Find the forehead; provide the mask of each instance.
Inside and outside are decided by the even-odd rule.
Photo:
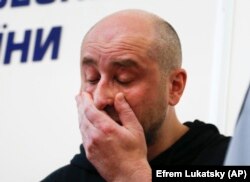
[[[135,51],[146,51],[151,48],[150,47],[152,43],[152,39],[151,41],[150,38],[146,37],[142,37],[141,35],[121,35],[111,38],[113,39],[104,40],[105,36],[100,35],[99,37],[94,37],[90,39],[90,38],[84,41],[82,47],[82,53],[85,53],[92,50],[98,50],[98,51],[110,53],[118,51],[123,51],[127,50],[132,52]]]
[[[93,27],[83,40],[81,51],[81,61],[87,57],[97,60],[101,60],[100,57],[103,59],[108,59],[111,57],[124,57],[125,55],[125,59],[131,59],[131,57],[143,57],[152,55],[151,46],[154,36],[154,30],[151,22],[142,17],[137,17],[133,16],[133,18],[126,15],[127,16],[112,16],[105,19],[101,21]],[[127,58],[126,56],[131,56]],[[93,57],[90,56],[97,56]]]
[[[123,36],[125,37],[120,37],[113,40],[109,42],[100,41],[94,40],[96,41],[89,41],[85,42],[82,49],[81,60],[82,65],[89,65],[89,63],[101,66],[102,65],[117,65],[125,67],[130,67],[134,66],[145,67],[145,64],[149,63],[149,61],[153,61],[150,59],[153,58],[150,49],[150,42],[149,40],[139,36]]]
[[[107,64],[118,61],[125,60],[131,60],[136,61],[139,65],[146,64],[150,59],[151,61],[154,59],[154,55],[152,50],[151,49],[151,40],[146,38],[139,35],[135,35],[131,36],[118,36],[114,38],[108,42],[108,41],[99,40],[95,38],[91,40],[90,39],[84,43],[82,48],[81,55],[81,61],[82,63],[87,60],[91,60],[95,61],[99,65]]]

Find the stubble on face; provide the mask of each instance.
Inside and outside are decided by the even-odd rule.
[[[166,90],[166,81],[162,79],[158,89],[155,90],[158,92],[157,97],[158,97],[154,103],[152,103],[150,107],[146,110],[142,111],[140,115],[138,117],[140,123],[141,123],[144,130],[144,133],[146,141],[148,147],[153,145],[157,142],[160,130],[162,126],[166,119],[167,111],[167,106],[165,98]]]

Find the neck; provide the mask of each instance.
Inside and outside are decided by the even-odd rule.
[[[172,107],[168,109],[167,116],[165,120],[162,125],[162,126],[159,130],[156,140],[155,144],[152,145],[148,147],[148,160],[150,161],[156,157],[161,153],[169,148],[179,139],[188,131],[188,127],[182,124],[181,124],[176,115],[175,111],[173,107]]]

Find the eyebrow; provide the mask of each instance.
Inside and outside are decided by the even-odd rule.
[[[139,64],[135,61],[131,59],[126,59],[122,60],[117,60],[112,63],[113,65],[121,67],[137,67],[138,65]]]
[[[80,64],[85,65],[97,65],[97,61],[93,59],[89,58],[83,58],[82,63]]]
[[[121,60],[116,60],[111,63],[113,66],[124,67],[128,68],[129,67],[138,67],[138,63],[135,61],[131,59],[119,59]],[[85,57],[84,59],[83,57],[82,64],[83,65],[96,65],[98,64],[97,61],[91,58],[89,58]]]

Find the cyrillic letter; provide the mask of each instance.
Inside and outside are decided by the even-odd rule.
[[[31,3],[30,2],[29,0],[12,0],[11,6],[14,7],[25,6],[27,6]]]
[[[51,59],[57,59],[59,50],[60,40],[62,27],[54,27],[50,32],[45,42],[42,44],[43,29],[38,29],[37,32],[35,44],[33,59],[33,61],[41,61],[45,54],[48,48],[51,44],[53,44],[52,55],[51,54]]]
[[[30,40],[31,30],[26,30],[25,32],[24,41],[21,43],[14,43],[14,38],[15,32],[9,32],[7,41],[6,52],[4,62],[4,64],[9,64],[11,59],[11,55],[13,51],[20,50],[22,52],[21,61],[23,63],[27,61],[29,45]]]

